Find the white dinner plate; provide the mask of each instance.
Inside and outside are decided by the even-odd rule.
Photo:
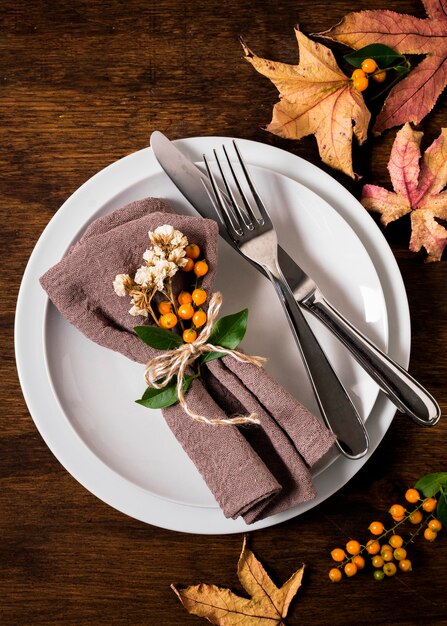
[[[178,212],[195,214],[190,205],[162,171],[149,147],[106,167],[76,191],[53,217],[39,240],[31,256],[20,287],[16,318],[16,357],[22,389],[31,414],[44,440],[65,468],[92,493],[119,510],[145,522],[173,530],[206,534],[241,532],[273,525],[312,508],[339,489],[358,471],[384,437],[396,409],[378,390],[377,386],[323,325],[306,312],[307,318],[366,423],[371,442],[369,454],[359,461],[350,461],[333,452],[314,471],[317,499],[249,526],[240,520],[226,520],[203,480],[166,425],[160,411],[149,410],[133,403],[144,392],[143,367],[88,340],[62,318],[39,285],[38,278],[61,257],[92,220],[133,200],[149,196],[166,197]],[[283,247],[316,280],[327,296],[355,325],[403,366],[408,364],[410,344],[409,314],[405,291],[396,262],[382,234],[366,211],[343,187],[317,167],[282,150],[250,141],[238,141],[272,217]],[[319,412],[293,339],[271,285],[222,240],[216,286],[224,296],[223,314],[250,307],[249,326],[243,346],[249,353],[268,356],[267,369],[311,411]],[[196,138],[177,141],[179,148],[197,162],[215,146],[232,141],[227,138]]]

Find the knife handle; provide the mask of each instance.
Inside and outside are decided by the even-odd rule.
[[[327,426],[337,437],[336,444],[344,456],[350,459],[359,459],[367,453],[369,446],[369,438],[363,422],[351,400],[307,322],[288,284],[282,275],[279,266],[276,273],[264,266],[265,271],[273,284],[285,311],[296,342],[298,346],[323,418]]]
[[[433,396],[429,393],[404,369],[378,348],[349,322],[341,313],[326,300],[318,288],[308,298],[300,302],[328,327],[345,346],[368,373],[377,383],[399,410],[411,417],[416,423],[426,426],[433,426],[439,421],[441,414],[440,408]]]

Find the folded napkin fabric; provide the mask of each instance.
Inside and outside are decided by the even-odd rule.
[[[216,499],[226,517],[236,518],[242,515],[248,524],[316,497],[309,468],[331,448],[335,438],[319,421],[262,369],[251,364],[241,363],[228,356],[208,363],[202,381],[195,379],[187,393],[188,407],[210,419],[257,412],[261,425],[238,427],[234,425],[215,426],[193,421],[178,404],[162,410],[165,420],[182,447],[194,463]],[[146,321],[129,315],[130,299],[117,297],[112,286],[116,274],[123,273],[133,274],[142,263],[142,254],[148,246],[148,231],[168,223],[185,234],[189,240],[198,244],[208,262],[209,272],[202,279],[202,287],[211,294],[217,266],[218,231],[216,222],[202,218],[174,214],[168,204],[160,199],[147,198],[133,203],[95,220],[61,261],[43,275],[40,282],[51,300],[65,318],[86,336],[100,345],[118,352],[135,361],[144,363],[161,353],[146,345],[134,334],[133,327]],[[188,281],[186,273],[178,272],[174,279],[175,291],[182,289],[182,280]]]

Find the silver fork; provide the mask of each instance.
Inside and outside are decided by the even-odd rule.
[[[337,437],[337,445],[344,456],[351,459],[358,459],[365,455],[369,446],[368,435],[362,420],[305,319],[286,280],[281,271],[278,261],[278,244],[276,232],[266,208],[253,183],[236,143],[232,141],[244,177],[260,214],[260,219],[254,214],[246,193],[240,183],[226,149],[222,146],[229,171],[238,191],[240,202],[236,197],[216,150],[214,155],[226,192],[222,192],[208,160],[204,154],[204,160],[213,191],[216,211],[225,225],[231,239],[242,255],[262,267],[272,283],[284,309],[295,340],[299,349],[323,418],[326,424]]]

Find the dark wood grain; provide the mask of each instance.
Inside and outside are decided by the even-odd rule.
[[[82,0],[3,0],[0,7],[1,89],[0,114],[1,308],[2,354],[0,436],[1,567],[0,596],[2,625],[160,625],[199,624],[205,621],[186,614],[168,586],[210,582],[240,590],[236,577],[236,564],[242,541],[241,535],[203,536],[175,533],[147,525],[119,513],[90,494],[65,471],[42,441],[24,403],[15,369],[13,332],[16,298],[22,273],[39,235],[66,198],[94,173],[120,158],[147,145],[150,133],[157,128],[173,138],[204,135],[234,135],[278,146],[321,165],[313,136],[291,143],[264,132],[277,90],[243,61],[237,37],[240,33],[258,53],[291,63],[297,56],[293,27],[298,21],[306,34],[328,28],[352,9],[388,8],[424,17],[423,5],[414,0],[301,1],[201,0],[109,0],[105,2]],[[435,430],[422,429],[398,413],[381,446],[354,479],[318,508],[281,525],[250,534],[249,542],[280,584],[304,561],[308,567],[304,584],[291,610],[289,624],[369,624],[386,625],[447,624],[447,538],[445,533],[435,545],[418,540],[413,548],[414,573],[376,584],[368,575],[332,586],[326,579],[330,550],[350,537],[364,538],[371,519],[383,519],[390,504],[422,474],[447,469],[447,427],[445,418]],[[412,322],[412,353],[410,371],[433,392],[447,413],[447,310],[446,263],[423,264],[423,255],[408,252],[409,224],[402,220],[384,231],[395,255],[407,289]],[[386,166],[394,130],[359,150],[358,170],[366,180],[388,185]],[[447,125],[445,93],[423,124],[425,146]],[[358,197],[362,186],[333,171],[329,172]]]

